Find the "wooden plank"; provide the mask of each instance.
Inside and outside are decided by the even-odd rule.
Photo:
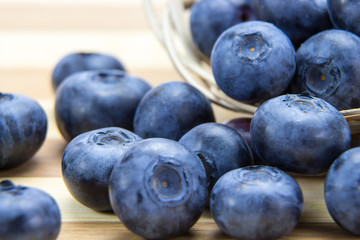
[[[40,188],[52,195],[57,201],[60,207],[62,214],[62,227],[59,239],[99,239],[99,235],[103,239],[140,239],[139,237],[129,232],[114,214],[96,212],[83,206],[71,197],[64,185],[61,178],[57,177],[32,177],[26,178],[20,177],[10,178],[16,183]],[[313,203],[309,201],[305,201],[305,209],[304,214],[295,230],[287,236],[281,239],[359,239],[343,230],[338,226],[329,218],[325,220],[315,216],[324,209],[326,205],[322,204],[315,208],[312,208]],[[181,237],[177,239],[230,239],[219,230],[212,218],[208,208],[199,220],[191,230],[189,234]],[[311,178],[306,180],[302,179],[299,181],[303,190],[306,200],[312,193],[308,189],[320,189],[323,181],[312,181],[315,179]],[[313,218],[309,219],[310,216],[303,217],[310,213]],[[320,198],[315,201],[323,202]],[[310,221],[302,221],[307,218]],[[319,197],[318,192],[315,196]]]
[[[77,222],[75,223],[65,223],[62,225],[62,229],[58,239],[61,240],[71,240],[75,239],[80,240],[99,240],[100,235],[102,240],[128,239],[137,240],[144,239],[128,231],[121,223],[112,223],[94,222],[90,223],[86,222]],[[311,240],[315,239],[318,240],[359,239],[359,237],[349,234],[343,230],[334,223],[300,223],[290,234],[281,238],[281,240]],[[214,239],[230,240],[231,238],[220,231],[215,222],[197,222],[190,230],[188,234],[173,239],[189,239],[193,240]]]
[[[61,161],[63,153],[67,143],[60,138],[58,139],[46,139],[44,143],[36,154],[29,160],[18,167],[6,170],[0,170],[0,178],[23,177],[42,177],[45,185],[47,182],[46,177],[61,177]],[[27,183],[26,178],[24,181],[25,185]],[[36,186],[37,182],[34,183]]]
[[[62,180],[61,175],[61,168],[58,164],[62,161],[58,159],[56,164],[50,164],[53,169],[44,166],[49,164],[45,160],[37,165],[39,170],[46,171],[48,173],[33,173],[30,177],[27,169],[20,169],[13,173],[12,170],[0,172],[0,177],[10,179],[19,184],[37,187],[53,195],[61,207],[63,214],[63,221],[81,221],[85,219],[88,221],[92,221],[101,219],[105,221],[109,220],[108,215],[93,211],[79,204],[71,196],[67,190],[65,185]],[[296,179],[299,183],[304,195],[304,211],[300,220],[301,222],[308,223],[331,223],[333,221],[327,211],[323,195],[323,188],[324,178],[314,177],[316,178],[298,177]],[[211,219],[211,215],[206,211],[202,217],[202,221],[207,221]],[[52,174],[56,177],[49,176],[49,174]]]

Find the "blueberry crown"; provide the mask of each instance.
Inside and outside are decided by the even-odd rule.
[[[103,131],[97,132],[90,136],[90,141],[91,141],[98,145],[127,145],[134,142],[134,137],[120,130],[106,130],[108,131]]]
[[[10,180],[5,179],[0,182],[0,193],[3,192],[7,192],[13,194],[19,194],[21,191],[22,190],[26,189],[26,187],[20,185],[16,185]]]

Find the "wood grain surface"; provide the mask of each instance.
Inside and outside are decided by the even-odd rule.
[[[167,54],[156,39],[147,22],[141,0],[97,1],[68,1],[54,0],[50,1],[32,0],[0,0],[0,91],[25,94],[37,100],[46,111],[49,121],[49,127],[45,143],[33,158],[19,167],[0,172],[0,179],[12,179],[15,183],[40,188],[51,194],[58,202],[62,215],[62,227],[58,240],[91,239],[142,239],[126,229],[114,214],[96,212],[83,206],[71,197],[64,184],[61,175],[61,158],[67,144],[58,132],[54,119],[54,108],[55,94],[51,87],[51,75],[53,68],[59,59],[70,52],[81,51],[110,53],[123,61],[130,74],[147,79],[154,87],[166,81],[181,80],[180,76],[172,66]],[[293,232],[281,239],[360,239],[346,232],[336,225],[327,212],[323,196],[324,177],[295,177],[304,192],[304,212],[298,225]],[[230,239],[218,229],[210,213],[207,209],[188,234],[176,239]],[[222,122],[242,115],[214,106],[217,122]],[[163,1],[155,1],[160,10],[163,6]]]

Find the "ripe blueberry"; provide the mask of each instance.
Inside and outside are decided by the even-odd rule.
[[[223,32],[216,42],[211,57],[211,65],[216,82],[222,91],[229,96],[237,100],[249,103],[258,103],[280,94],[286,90],[295,72],[295,51],[293,46],[288,37],[277,27],[270,23],[259,21],[251,21],[242,23],[229,28]]]
[[[237,117],[239,118],[234,118],[227,121],[224,124],[234,129],[235,130],[242,136],[249,146],[251,150],[253,157],[253,161],[255,165],[265,165],[265,164],[257,155],[252,145],[250,131],[251,122],[252,118],[248,117]]]
[[[0,239],[3,240],[55,240],[59,233],[61,225],[61,215],[60,210],[54,198],[47,193],[37,188],[16,185],[9,180],[4,180],[0,182]]]
[[[97,53],[91,53],[77,52],[75,53],[71,53],[63,57],[56,65],[53,71],[52,76],[52,86],[55,91],[64,79],[65,80],[70,75],[80,71],[97,70],[112,69],[125,70],[124,66],[118,59],[113,56],[107,54]]]
[[[57,125],[64,138],[69,141],[78,135],[85,132],[100,128],[109,127],[120,127],[132,131],[133,127],[133,118],[137,107],[141,99],[151,87],[147,82],[142,79],[131,76],[124,72],[119,70],[102,70],[98,71],[85,71],[74,74],[68,77],[59,87],[56,93],[55,112]]]
[[[197,2],[191,7],[190,16],[190,23],[192,38],[194,43],[201,52],[208,57],[210,57],[213,46],[220,35],[224,31],[235,24],[256,19],[255,13],[254,12],[252,0],[202,0]]]
[[[184,134],[197,125],[208,122],[213,122],[215,121],[211,103],[199,90],[187,83],[181,82],[167,82],[156,87],[151,90],[144,96],[136,110],[134,121],[134,132],[144,138],[157,137],[166,138],[174,140],[179,140]]]
[[[291,232],[295,227],[298,222],[303,210],[303,196],[300,187],[294,179],[287,174],[276,167],[255,165],[241,168],[233,170],[223,175],[216,183],[212,191],[210,201],[210,209],[216,223],[223,232],[234,238],[248,240],[266,240],[277,239]]]
[[[319,33],[313,36],[303,43],[301,47],[297,50],[296,57],[297,71],[291,86],[292,92],[297,93],[307,92],[313,96],[321,98],[325,100],[340,110],[360,107],[360,94],[358,90],[360,87],[360,68],[358,67],[360,63],[360,37],[347,31],[341,30],[328,30]]]
[[[360,164],[360,148],[356,147],[348,150],[339,156],[332,165],[327,175],[324,188],[326,205],[331,216],[338,225],[350,232],[357,235],[360,235],[360,211],[359,207],[360,199],[360,193],[359,189],[360,175],[358,171]]]
[[[161,138],[146,139],[132,146],[117,163],[113,169],[110,179],[110,184],[109,188],[111,204],[115,212],[123,224],[131,231],[147,239],[163,239],[179,235],[185,233],[193,226],[200,216],[204,208],[207,194],[205,169],[200,160],[194,153],[188,150],[182,145],[175,141]]]
[[[325,173],[336,158],[350,147],[351,135],[350,128],[347,122],[341,113],[334,107],[322,99],[305,95],[293,95],[289,94],[280,96],[269,100],[261,105],[257,110],[254,115],[251,125],[250,133],[254,148],[257,154],[262,160],[270,165],[275,166],[283,170],[303,174],[316,174]]]
[[[359,1],[347,0],[327,0],[328,11],[332,22],[336,28],[347,30],[356,34],[360,37],[360,28],[359,24],[360,20],[360,12],[357,10],[360,9],[360,3]]]
[[[253,164],[252,163],[252,156],[251,151],[248,145],[241,135],[231,128],[223,124],[217,123],[205,123],[195,127],[180,138],[179,142],[195,153],[200,159],[202,161],[206,171],[209,196],[215,183],[222,175],[231,170]]]
[[[108,189],[110,174],[115,164],[130,147],[142,139],[134,133],[121,128],[113,127],[106,128],[98,129],[80,134],[69,143],[66,148],[62,160],[62,177],[67,188],[73,197],[82,204],[94,210],[101,211],[112,211],[108,194]]]
[[[307,39],[313,35],[321,31],[332,28],[332,24],[329,17],[326,0],[289,0],[285,1],[281,0],[254,0],[254,6],[258,19],[272,23],[284,31],[291,40],[296,49]]]
[[[47,131],[47,117],[41,106],[33,99],[23,95],[17,94],[8,94],[0,93],[0,169],[2,169],[14,167],[28,160],[39,150],[45,139]]]

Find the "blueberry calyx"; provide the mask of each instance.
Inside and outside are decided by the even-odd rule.
[[[238,35],[240,36],[234,38],[234,42],[233,49],[238,57],[246,62],[260,61],[266,58],[266,57],[269,53],[270,49],[270,45],[269,44],[264,38],[260,32],[257,32],[253,33],[246,34]]]
[[[240,181],[246,184],[256,184],[256,182],[263,182],[265,183],[270,181],[275,182],[276,182],[280,181],[282,177],[280,172],[277,169],[273,168],[272,169],[266,168],[260,165],[254,165],[256,166],[251,166],[245,167],[243,171],[240,171],[237,177],[241,180]]]
[[[300,68],[299,72],[301,77],[305,79],[304,84],[305,82],[305,89],[314,95],[318,97],[322,98],[330,96],[335,93],[339,86],[341,81],[341,72],[337,65],[334,63],[333,59],[327,59],[317,58],[312,63],[306,64]]]
[[[328,108],[324,105],[322,101],[320,101],[316,98],[312,97],[307,91],[299,95],[291,94],[286,95],[283,100],[286,104],[289,107],[293,107],[298,109],[305,113],[307,113],[313,110],[324,111],[328,111]]]
[[[0,182],[0,192],[5,192],[10,193],[14,195],[20,194],[22,190],[26,189],[26,187],[18,185],[15,185],[11,180],[5,179]]]
[[[15,187],[14,183],[10,180],[9,180],[5,179],[7,180],[2,180],[0,183],[0,191],[5,191],[15,188]]]
[[[11,94],[9,94],[1,93],[0,91],[0,101],[8,101],[13,99],[15,97]]]
[[[86,57],[88,57],[96,54],[92,53],[86,52],[77,53],[81,56]]]
[[[148,194],[153,201],[157,204],[167,207],[174,207],[182,204],[187,201],[190,195],[189,186],[191,185],[189,181],[191,180],[189,171],[188,173],[177,160],[172,158],[163,158],[161,157],[156,163],[151,165],[147,168],[147,172],[144,185]]]
[[[125,74],[123,71],[99,71],[98,73],[93,75],[93,79],[97,81],[99,81],[107,83],[113,83],[117,82],[121,79],[124,78]]]
[[[135,139],[121,130],[109,130],[105,132],[97,132],[90,136],[90,141],[91,141],[98,145],[124,145],[122,146],[128,145],[134,142]]]

